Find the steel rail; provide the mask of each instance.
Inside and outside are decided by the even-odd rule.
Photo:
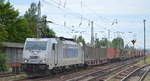
[[[150,68],[140,77],[139,81],[144,81],[144,80],[146,76],[150,70]]]
[[[137,62],[139,60],[135,59],[135,61],[132,60],[132,61],[130,60],[130,62],[128,61],[122,63],[124,63],[118,64],[122,66],[115,65],[115,66],[110,67],[102,70],[99,70],[95,72],[89,73],[88,74],[82,75],[78,77],[73,78],[65,81],[78,81],[78,80],[81,80],[87,77],[89,77],[89,76],[99,76],[99,74],[101,74],[100,76],[104,76],[107,75],[109,72],[113,71],[119,68],[124,67],[124,66]],[[122,64],[122,65],[121,64]],[[102,74],[103,73],[103,74]],[[95,78],[95,77],[94,78]]]
[[[125,77],[120,81],[127,81],[133,74],[142,69],[146,67],[150,66],[150,65],[143,65],[142,67],[138,68],[131,72]],[[145,76],[147,71],[143,73],[145,74],[142,75],[142,79],[141,76],[139,81],[142,81]]]

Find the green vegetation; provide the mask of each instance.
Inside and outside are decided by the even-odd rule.
[[[118,37],[112,40],[112,48],[115,48],[124,49],[124,40],[122,38]]]
[[[42,35],[40,36],[44,38],[49,37],[55,37],[56,36],[54,31],[50,29],[49,28],[46,22],[45,24],[43,21],[46,21],[46,17],[48,17],[44,15],[43,17],[42,15],[41,21],[43,22],[41,24],[42,28],[41,29]]]
[[[80,43],[85,44],[85,41],[83,37],[81,36],[78,37],[76,36],[75,35],[74,40],[78,43],[82,42]]]
[[[0,24],[0,41],[6,41],[8,37],[8,33],[6,29],[5,25]]]
[[[4,45],[0,44],[0,72],[3,72],[8,70],[7,62],[7,58],[5,54],[3,52],[3,46]]]
[[[97,39],[95,40],[95,44],[96,46],[107,47],[111,47],[111,42],[109,41],[105,38],[101,40]]]
[[[96,39],[95,43],[97,47],[98,46],[105,47],[115,48],[124,49],[124,40],[122,38],[118,37],[116,39],[115,37],[112,41],[112,42],[107,40],[107,38],[103,38],[102,40]]]
[[[150,57],[149,55],[146,59],[147,64],[150,64]]]
[[[147,56],[146,59],[146,63],[149,64],[150,64],[150,56]],[[144,60],[143,60],[139,62],[137,63],[139,64],[144,64]]]
[[[4,41],[17,42],[25,42],[23,41],[27,38],[25,37],[32,37],[30,29],[27,27],[27,23],[25,19],[19,16],[19,12],[13,8],[13,6],[9,3],[7,2],[6,4],[3,0],[0,4],[0,13],[1,11],[0,16],[0,42]]]
[[[8,70],[7,62],[7,58],[5,54],[1,52],[0,53],[0,72],[3,72]]]
[[[37,11],[37,5],[34,3],[33,2],[30,6],[30,9],[29,7],[28,12],[27,10],[25,14],[24,15],[25,20],[26,19],[28,23],[27,24],[30,29],[31,29],[32,33],[32,34],[36,35],[36,31],[37,17],[37,13],[36,15]]]
[[[36,37],[37,34],[36,31],[37,24],[40,24],[41,29],[40,29],[42,33],[41,37],[50,37],[55,36],[55,32],[48,27],[47,23],[44,23],[45,20],[43,19],[47,16],[41,16],[43,17],[39,20],[42,22],[37,22],[37,12],[38,12],[37,8],[38,6],[34,3],[31,4],[31,6],[22,17],[20,15],[19,17],[19,12],[16,10],[14,8],[9,2],[4,2],[4,0],[0,0],[0,42],[4,41],[13,42],[24,42],[27,37],[29,38],[34,37]]]
[[[12,6],[9,2],[5,2],[5,0],[0,0],[0,42],[14,42],[23,43],[27,37],[28,38],[36,37],[37,34],[36,31],[37,24],[40,24],[41,29],[40,30],[42,33],[41,37],[53,37],[55,36],[55,32],[48,27],[47,23],[43,22],[44,21],[45,21],[46,16],[42,16],[42,19],[41,17],[40,22],[37,22],[37,14],[38,10],[37,9],[37,5],[34,3],[32,3],[30,8],[26,12],[24,16],[19,16],[19,12],[18,11],[14,9],[13,4]],[[1,71],[5,71],[7,70],[7,66],[6,62],[7,60],[6,53],[5,55],[3,51],[3,47],[4,46],[0,45],[0,73]]]
[[[28,12],[27,10],[25,14],[24,15],[25,20],[26,19],[28,23],[27,24],[29,28],[30,30],[31,28],[32,34],[34,37],[37,35],[37,31],[36,28],[38,24],[40,27],[41,36],[39,37],[55,37],[55,32],[53,30],[49,29],[49,28],[46,22],[47,22],[46,19],[47,16],[43,15],[42,18],[39,18],[41,20],[36,20],[38,19],[37,12],[38,14],[38,5],[34,3],[32,3],[29,9],[28,8]]]

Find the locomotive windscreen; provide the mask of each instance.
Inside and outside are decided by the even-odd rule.
[[[25,49],[28,50],[46,50],[47,45],[47,41],[27,41],[26,44]]]

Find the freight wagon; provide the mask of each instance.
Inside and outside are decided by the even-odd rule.
[[[119,55],[120,57],[120,50],[116,48],[107,48],[107,58],[109,61],[110,62],[119,61],[120,59]]]
[[[106,50],[108,49],[104,48],[91,46],[84,46],[84,58],[85,64],[90,65],[98,65],[102,64],[107,63],[107,57],[106,53],[107,51]]]

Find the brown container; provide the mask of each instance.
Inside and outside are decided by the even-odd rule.
[[[107,48],[107,58],[110,59],[115,59],[119,58],[120,50],[116,48]]]

